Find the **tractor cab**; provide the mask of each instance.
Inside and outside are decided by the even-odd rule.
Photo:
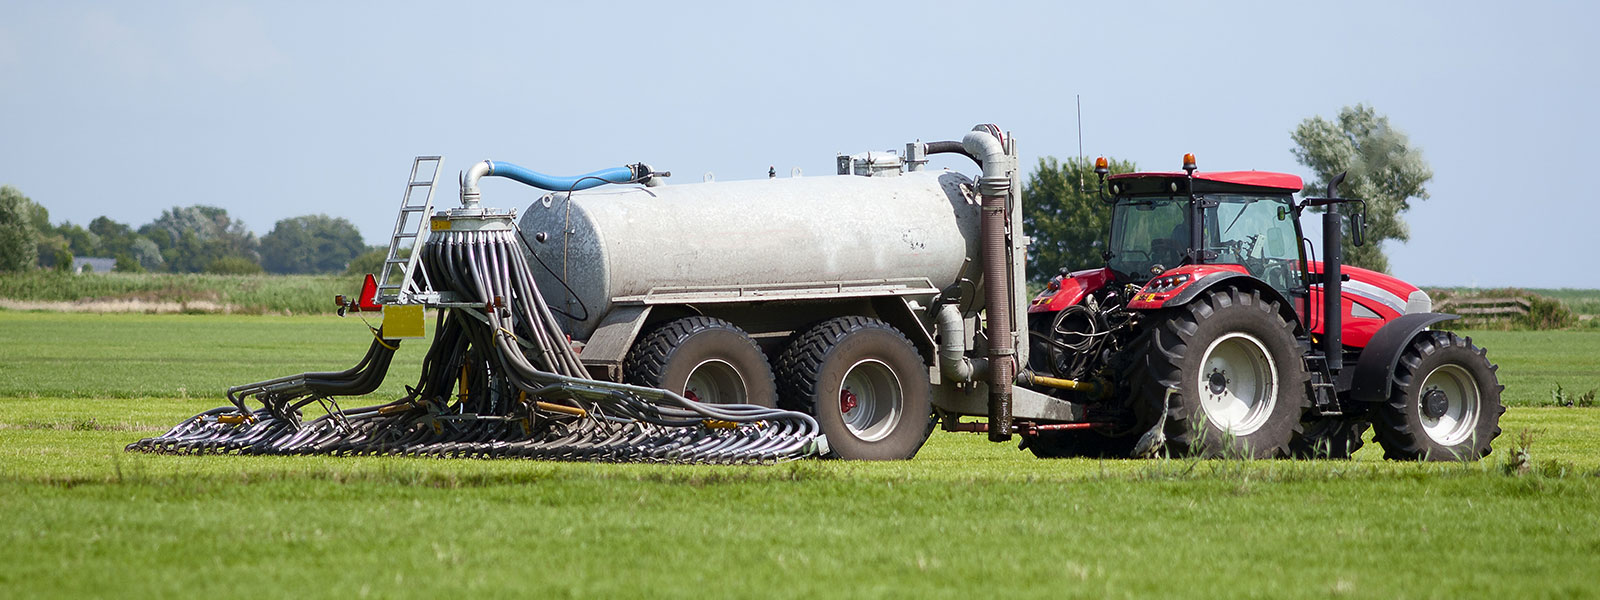
[[[1107,265],[1120,283],[1144,283],[1178,267],[1194,265],[1225,265],[1240,269],[1270,285],[1287,298],[1305,294],[1305,266],[1299,226],[1292,194],[1301,190],[1302,180],[1295,175],[1249,171],[1204,173],[1192,172],[1121,173],[1108,178],[1112,216]]]

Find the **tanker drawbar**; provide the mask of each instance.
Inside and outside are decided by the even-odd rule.
[[[384,310],[385,318],[364,358],[349,370],[294,375],[230,388],[227,395],[232,404],[193,416],[162,435],[129,444],[128,451],[193,454],[417,455],[443,457],[656,462],[768,462],[806,457],[828,451],[817,422],[808,414],[749,404],[706,404],[664,389],[594,379],[589,375],[537,284],[525,248],[529,242],[516,225],[514,213],[478,208],[477,178],[500,175],[531,185],[567,192],[606,183],[643,183],[660,174],[640,164],[573,178],[552,178],[504,163],[481,163],[462,178],[463,208],[433,213],[431,200],[440,158],[423,156],[415,162],[382,276],[369,276],[361,298],[341,304],[341,310]],[[342,408],[337,398],[370,394],[380,386],[403,337],[420,337],[424,307],[436,310],[435,330],[416,385],[392,402],[358,408]],[[307,421],[301,410],[316,404],[327,414]],[[407,243],[432,229],[424,244]]]

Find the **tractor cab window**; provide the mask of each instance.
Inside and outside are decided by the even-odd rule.
[[[1299,243],[1291,197],[1285,196],[1269,196],[1213,194],[1205,198],[1216,202],[1216,207],[1205,207],[1202,225],[1205,242],[1204,249],[1210,251],[1208,264],[1241,264],[1252,274],[1286,295],[1301,286]]]
[[[1111,255],[1106,265],[1118,274],[1119,279],[1138,281],[1148,280],[1153,270],[1163,270],[1175,267],[1183,263],[1189,244],[1188,196],[1180,197],[1125,197],[1118,200],[1113,210],[1112,227],[1109,248]]]

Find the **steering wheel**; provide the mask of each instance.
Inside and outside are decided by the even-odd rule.
[[[1272,259],[1264,257],[1256,260],[1261,266],[1259,267],[1260,277],[1271,286],[1278,289],[1288,289],[1290,286],[1293,260],[1289,259]],[[1246,266],[1248,270],[1256,271],[1258,268]]]

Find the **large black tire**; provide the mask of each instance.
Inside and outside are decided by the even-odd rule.
[[[1384,448],[1386,458],[1397,460],[1459,461],[1479,459],[1491,453],[1491,442],[1502,433],[1497,421],[1505,410],[1500,398],[1503,389],[1496,377],[1497,366],[1489,362],[1484,350],[1450,332],[1430,331],[1418,336],[1402,354],[1396,367],[1389,400],[1378,407],[1378,418],[1375,424],[1375,438]]]
[[[1312,421],[1304,426],[1304,436],[1290,445],[1293,457],[1300,458],[1329,459],[1350,459],[1356,451],[1364,446],[1363,436],[1370,426],[1368,422],[1358,419],[1348,419],[1341,417],[1326,417]]]
[[[1166,448],[1171,454],[1210,457],[1273,458],[1288,455],[1290,444],[1301,436],[1301,418],[1310,403],[1305,393],[1308,377],[1294,332],[1295,325],[1283,317],[1276,303],[1265,299],[1256,291],[1226,287],[1206,292],[1188,304],[1156,315],[1148,356],[1149,375],[1157,385],[1143,385],[1146,401],[1164,402]]]
[[[927,367],[918,351],[902,333],[886,323],[865,317],[851,316],[827,320],[795,338],[777,361],[780,386],[780,407],[813,414],[827,438],[830,457],[857,460],[902,460],[912,458],[932,432],[931,389]]]
[[[658,327],[637,341],[624,361],[624,378],[628,383],[665,389],[678,393],[692,400],[720,404],[752,404],[770,407],[776,406],[777,393],[774,375],[765,355],[743,330],[721,319],[697,316],[677,319]]]

